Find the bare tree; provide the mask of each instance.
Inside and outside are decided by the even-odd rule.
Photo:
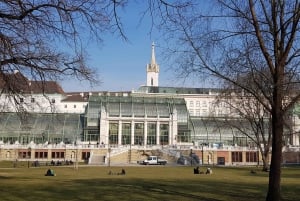
[[[230,111],[225,118],[225,123],[238,131],[249,139],[259,151],[262,157],[263,165],[262,171],[269,171],[269,163],[272,138],[271,120],[271,116],[269,112],[265,109],[261,103],[250,94],[246,94],[242,91],[238,91],[237,89],[225,89],[219,96],[217,102],[219,104],[223,104],[230,109],[227,110]]]
[[[165,34],[169,40],[176,39],[174,45],[169,47],[173,56],[179,56],[176,62],[186,76],[198,74],[200,76],[213,76],[212,81],[225,80],[242,89],[253,97],[263,106],[265,111],[270,113],[271,117],[272,143],[272,152],[269,179],[269,186],[266,200],[271,201],[281,200],[281,168],[284,131],[284,116],[294,105],[299,99],[300,94],[298,89],[299,83],[300,42],[299,34],[300,4],[298,0],[273,0],[267,1],[259,0],[255,1],[251,0],[246,1],[240,0],[222,0],[218,1],[211,1],[194,6],[172,9],[155,9],[164,18],[157,24],[170,34]],[[239,81],[240,75],[246,75],[252,77],[243,83]]]
[[[122,25],[117,14],[117,9],[126,5],[126,1],[96,0],[75,0],[71,1],[57,0],[46,0],[38,1],[26,0],[22,1],[16,0],[10,1],[0,1],[0,67],[1,89],[10,94],[20,94],[24,87],[20,85],[25,81],[21,76],[10,76],[17,71],[33,80],[37,80],[43,82],[47,80],[57,80],[70,76],[90,81],[91,83],[95,83],[99,81],[95,69],[88,65],[85,49],[88,43],[96,41],[101,42],[103,32],[114,33],[116,32],[126,39],[122,29]],[[43,84],[40,88],[43,89]]]

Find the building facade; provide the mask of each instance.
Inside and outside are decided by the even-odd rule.
[[[118,92],[66,92],[55,82],[50,81],[43,83],[28,80],[16,70],[11,76],[21,79],[23,83],[19,86],[22,93],[14,97],[10,94],[2,93],[0,97],[0,106],[2,112],[0,126],[0,142],[5,143],[19,143],[24,144],[32,142],[37,143],[73,143],[78,142],[96,144],[108,144],[116,146],[127,145],[141,145],[145,146],[164,145],[174,146],[181,145],[200,146],[204,144],[211,146],[235,146],[250,147],[254,146],[250,139],[237,129],[228,125],[228,120],[249,126],[235,115],[227,104],[217,101],[220,89],[208,88],[184,88],[159,86],[159,66],[156,62],[154,44],[152,44],[151,58],[146,70],[147,84],[134,91],[128,92],[124,91]],[[296,108],[293,117],[293,131],[288,136],[286,140],[287,145],[299,146],[299,127],[300,123],[298,111]],[[22,111],[26,111],[26,115],[21,115]],[[5,86],[2,78],[1,87]],[[249,135],[254,131],[249,130]]]

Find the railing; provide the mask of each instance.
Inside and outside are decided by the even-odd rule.
[[[120,152],[131,149],[134,150],[165,150],[173,155],[172,150],[205,150],[203,151],[210,150],[243,151],[257,151],[257,147],[250,147],[230,146],[215,147],[207,146],[202,146],[204,147],[199,146],[177,145],[109,145],[105,144],[101,145],[92,144],[94,145],[86,144],[67,144],[61,143],[53,144],[36,144],[32,143],[26,144],[16,144],[4,143],[0,143],[0,149],[26,149],[30,148],[35,149],[106,149],[111,148],[112,152]],[[283,152],[300,152],[300,146],[283,146]]]

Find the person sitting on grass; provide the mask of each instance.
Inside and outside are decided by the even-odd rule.
[[[194,174],[199,174],[199,167],[198,165],[195,169],[194,167]]]
[[[211,168],[207,168],[206,174],[212,174],[212,172]]]
[[[53,170],[49,169],[48,169],[45,175],[46,176],[56,176]]]

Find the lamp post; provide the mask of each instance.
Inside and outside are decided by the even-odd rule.
[[[190,162],[192,167],[192,162],[193,160],[192,155],[193,153],[191,148],[190,151],[190,155],[191,161]]]
[[[132,152],[131,148],[131,144],[130,142],[129,153],[129,163],[131,163],[131,150]]]
[[[75,158],[74,165],[74,170],[78,170],[79,163],[78,165],[79,161],[78,160],[78,144],[77,139],[76,139],[73,145],[74,155],[74,160]]]
[[[28,150],[27,154],[28,162],[28,168],[30,168],[30,164],[31,152],[31,147],[29,147]]]
[[[108,167],[110,167],[110,155],[111,149],[109,145],[108,146]]]
[[[203,148],[203,144],[201,144],[201,154],[202,160],[201,158],[202,162],[202,166],[204,163],[204,157]]]
[[[76,143],[76,170],[78,170],[78,145]]]
[[[209,145],[206,143],[202,143],[200,144],[201,146],[201,156],[202,160],[201,158],[202,162],[202,166],[204,163],[204,152],[203,147]]]

